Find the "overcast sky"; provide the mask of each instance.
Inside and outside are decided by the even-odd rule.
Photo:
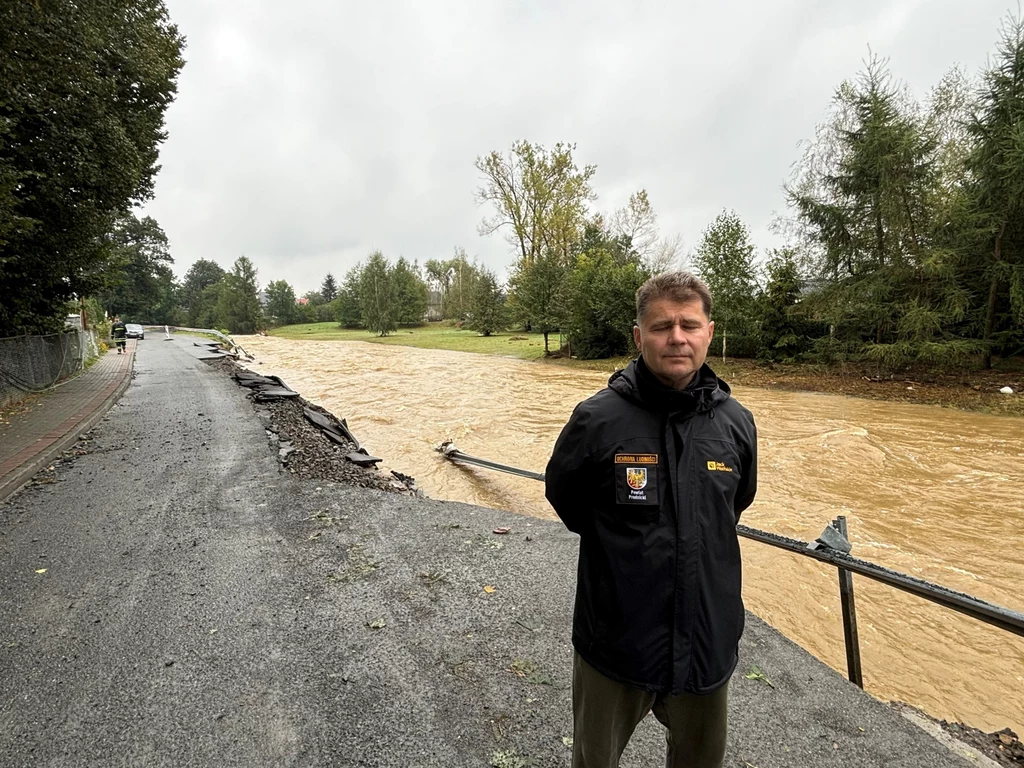
[[[458,245],[503,275],[512,258],[502,236],[480,237],[476,228],[485,211],[474,203],[475,157],[525,139],[548,146],[558,141],[576,142],[578,163],[597,165],[595,209],[609,212],[623,205],[632,191],[647,188],[664,235],[681,234],[687,251],[722,207],[734,208],[749,225],[759,250],[778,243],[768,225],[785,208],[781,187],[800,154],[798,142],[812,137],[839,82],[859,72],[870,47],[921,97],[956,63],[976,75],[996,46],[1000,22],[1017,2],[1008,0],[726,0],[700,3],[662,0],[433,0],[429,2],[306,0],[166,0],[171,17],[188,39],[176,102],[169,108],[155,199],[145,208],[166,230],[179,277],[200,257],[228,266],[243,253],[256,263],[261,284],[286,278],[300,293],[317,288],[328,270],[340,279],[351,266],[379,247],[389,258],[448,258]]]

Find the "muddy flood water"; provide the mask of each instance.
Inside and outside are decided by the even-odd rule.
[[[760,433],[760,473],[758,498],[742,519],[747,525],[811,541],[834,516],[847,515],[855,555],[1024,612],[1024,420],[921,406],[824,395],[735,388],[734,395],[754,413]],[[427,495],[554,519],[539,482],[450,464],[433,449],[447,438],[467,453],[542,472],[557,436],[576,403],[603,387],[609,374],[499,357],[353,342],[289,341],[261,336],[237,339],[257,360],[252,369],[278,375],[305,397],[344,418],[369,452],[386,458],[384,467],[412,475]],[[961,721],[989,731],[1008,726],[1024,734],[1024,640],[886,586],[854,576],[866,690],[882,699],[908,702],[937,717]],[[746,607],[845,676],[845,658],[836,569],[743,539],[744,593]]]

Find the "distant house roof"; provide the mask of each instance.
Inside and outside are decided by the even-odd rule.
[[[301,297],[296,300],[297,304],[302,305],[306,305],[309,303],[309,299],[306,297]]]

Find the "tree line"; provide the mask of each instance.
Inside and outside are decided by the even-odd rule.
[[[250,333],[275,326],[299,323],[334,322],[345,328],[361,328],[383,336],[403,327],[419,325],[430,319],[448,319],[486,334],[508,327],[508,319],[504,309],[505,295],[494,274],[469,258],[459,249],[453,259],[428,261],[424,268],[401,257],[393,263],[379,251],[372,252],[365,261],[351,267],[340,282],[330,273],[326,274],[319,289],[299,295],[287,280],[270,281],[261,292],[256,271],[249,259],[240,257],[229,272],[210,260],[199,260],[190,267],[180,286],[176,286],[177,305],[168,323],[227,330],[232,333]]]
[[[0,307],[0,336],[59,328],[71,301],[93,296],[108,311],[139,322],[215,327],[246,334],[277,323],[328,321],[381,334],[429,319],[445,319],[488,335],[512,327],[544,333],[545,351],[589,358],[631,353],[634,291],[651,274],[683,263],[707,280],[716,298],[714,354],[825,362],[871,360],[893,368],[913,363],[991,366],[995,360],[1024,353],[1024,28],[1019,17],[1008,16],[988,65],[974,77],[955,67],[920,100],[876,57],[835,91],[828,117],[805,147],[784,187],[789,210],[773,224],[785,246],[759,251],[739,214],[724,209],[684,256],[680,236],[663,237],[648,192],[638,189],[619,210],[603,211],[596,206],[594,165],[578,165],[572,143],[546,147],[525,141],[477,158],[477,202],[489,208],[479,234],[504,236],[514,260],[504,281],[457,247],[452,258],[392,262],[379,252],[301,296],[285,280],[271,281],[261,293],[254,264],[242,256],[228,270],[207,259],[194,263],[180,284],[174,280],[166,237],[155,220],[130,212],[151,196],[165,109],[174,96],[184,43],[159,0],[115,0],[97,5],[56,1],[4,3],[0,14]]]
[[[799,276],[798,292],[786,306],[787,325],[778,341],[788,353],[806,351],[823,360],[867,358],[893,368],[911,363],[960,365],[977,361],[987,369],[995,358],[1024,353],[1024,25],[1019,17],[1008,17],[1003,23],[999,43],[986,68],[975,79],[955,67],[920,101],[894,78],[883,61],[873,57],[858,78],[840,85],[833,100],[831,118],[807,146],[786,191],[793,215],[779,225],[791,234],[792,247],[769,262],[778,280],[772,290],[784,292],[788,274]]]
[[[890,73],[886,62],[872,56],[861,74],[836,88],[828,120],[818,128],[784,187],[790,210],[773,225],[787,245],[758,254],[746,225],[734,211],[724,210],[706,229],[688,257],[689,265],[709,284],[715,297],[715,353],[788,361],[873,361],[893,369],[911,364],[982,365],[1024,353],[1024,26],[1018,17],[1005,19],[996,51],[976,78],[955,67],[921,101]],[[550,149],[519,141],[504,155],[494,152],[475,161],[483,180],[476,197],[494,212],[481,223],[481,234],[503,233],[514,254],[508,300],[512,318],[546,334],[557,329],[568,337],[572,354],[585,358],[621,354],[629,350],[633,291],[650,274],[673,263],[674,247],[658,240],[654,214],[644,190],[635,194],[626,207],[607,218],[591,209],[594,166],[576,167],[569,144]]]

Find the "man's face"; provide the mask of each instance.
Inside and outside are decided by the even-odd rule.
[[[666,298],[659,298],[650,303],[644,316],[633,330],[635,342],[648,368],[663,384],[678,389],[685,388],[705,361],[708,349],[713,336],[714,324],[704,312],[701,300],[697,298],[684,302]]]

